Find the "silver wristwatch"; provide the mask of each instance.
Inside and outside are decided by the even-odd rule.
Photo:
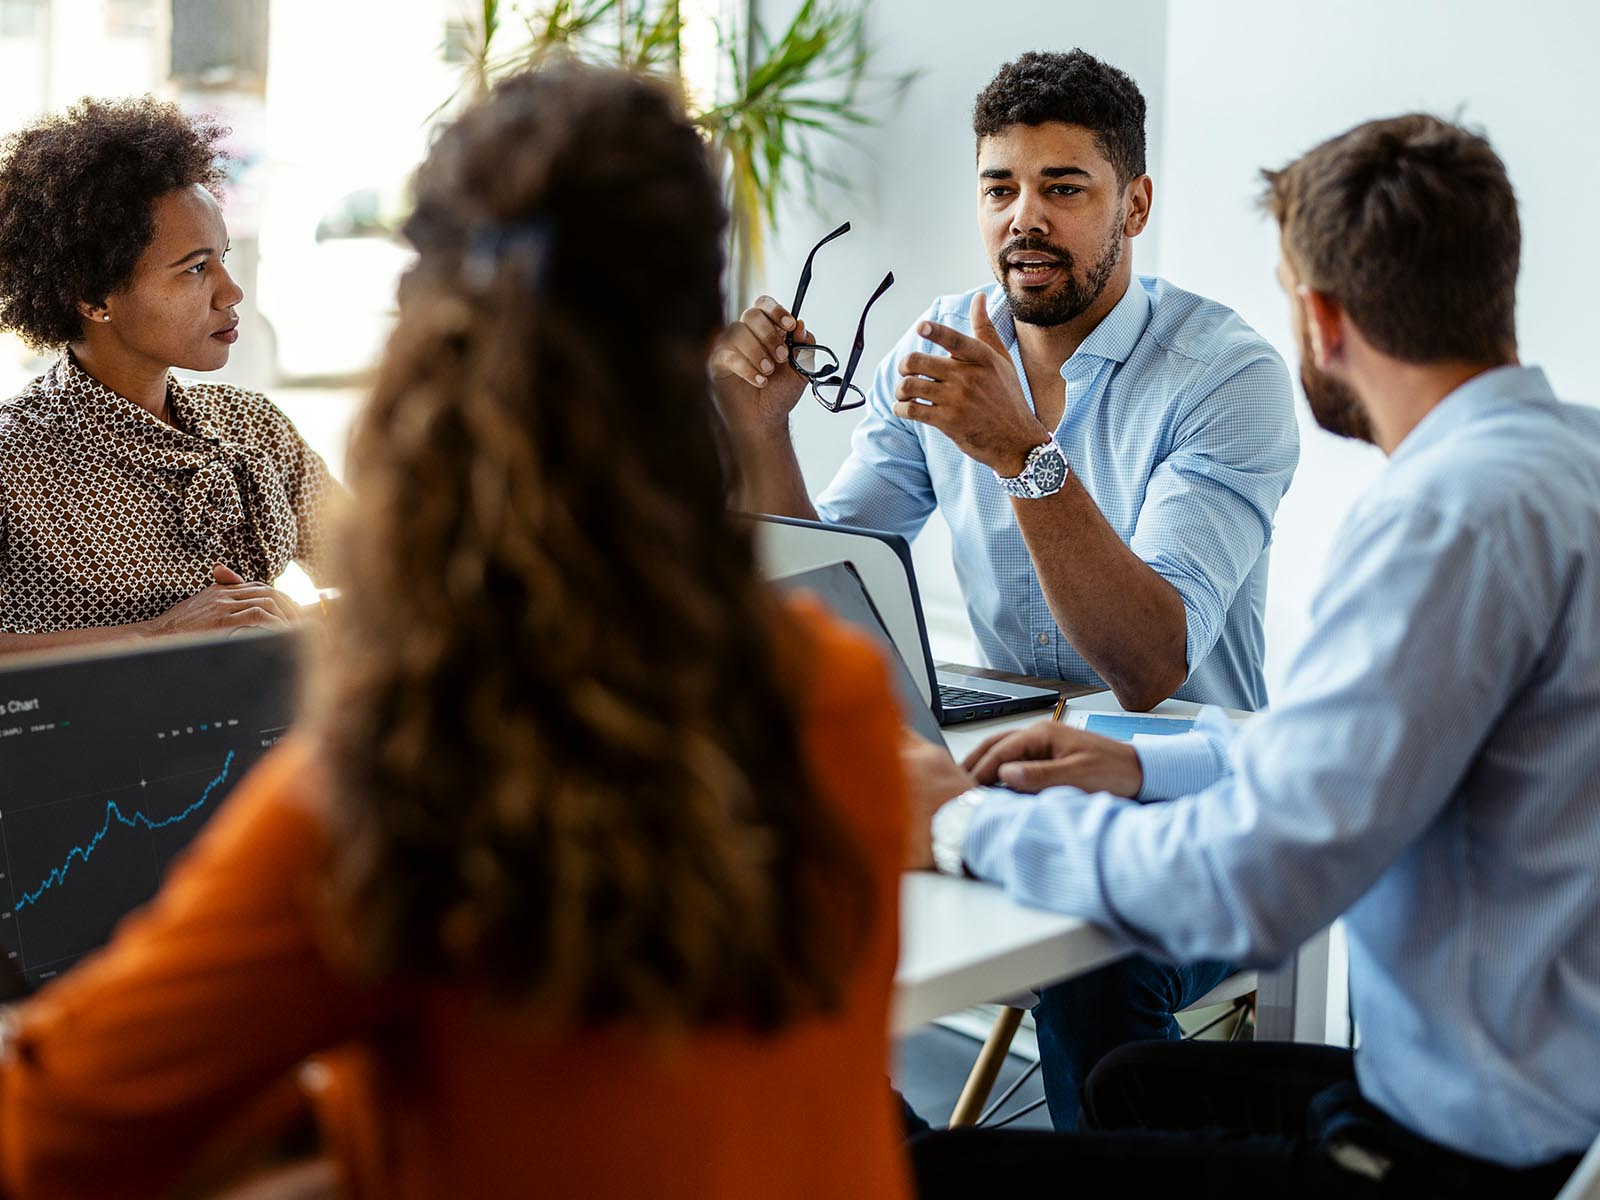
[[[1029,452],[1021,472],[1013,477],[995,475],[1001,487],[1011,498],[1038,499],[1054,495],[1062,488],[1069,473],[1069,468],[1062,452],[1052,435],[1047,433],[1045,442],[1035,447]]]
[[[959,877],[965,874],[962,853],[966,832],[977,807],[987,796],[990,789],[983,787],[974,787],[948,801],[935,811],[931,821],[932,852],[936,868],[942,873]]]

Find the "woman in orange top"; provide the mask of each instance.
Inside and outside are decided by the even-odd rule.
[[[881,664],[866,645],[811,607],[783,605],[756,575],[748,533],[725,511],[729,480],[705,378],[705,356],[720,322],[722,204],[699,137],[656,87],[621,74],[566,67],[509,80],[441,137],[417,178],[417,208],[406,229],[420,252],[379,381],[353,443],[344,594],[304,728],[241,786],[147,909],[124,925],[112,945],[13,1013],[0,1080],[0,1186],[7,1197],[164,1196],[308,1056],[323,1051],[322,1109],[346,1191],[362,1196],[902,1197],[907,1189],[885,1069],[903,811],[894,710]]]

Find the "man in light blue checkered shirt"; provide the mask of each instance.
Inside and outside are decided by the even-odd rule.
[[[1297,465],[1298,441],[1289,376],[1275,351],[1229,309],[1132,271],[1131,241],[1149,221],[1153,191],[1144,163],[1144,101],[1131,78],[1079,51],[1027,55],[1004,67],[975,104],[979,225],[998,283],[938,301],[878,369],[849,459],[813,509],[795,458],[787,420],[806,388],[789,349],[813,341],[802,324],[770,296],[759,299],[727,333],[711,359],[716,390],[743,459],[749,509],[916,534],[936,506],[952,529],[955,564],[977,640],[990,666],[1111,688],[1128,709],[1147,709],[1169,695],[1252,710],[1264,705],[1262,616],[1273,515]],[[1102,1053],[1127,1040],[1178,1036],[1172,1013],[1215,985],[1229,970],[1219,962],[1181,968],[1136,958],[1046,992],[1036,1013],[1052,1115],[1059,1128],[1076,1124],[1081,1079]]]

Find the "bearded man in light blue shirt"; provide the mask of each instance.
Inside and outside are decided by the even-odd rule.
[[[916,535],[936,507],[952,530],[954,563],[984,662],[1012,672],[1111,688],[1126,708],[1145,710],[1169,696],[1253,710],[1265,704],[1262,619],[1273,517],[1298,460],[1298,438],[1287,371],[1272,347],[1226,307],[1132,271],[1132,243],[1149,221],[1154,189],[1145,169],[1144,99],[1129,76],[1077,50],[1027,54],[1002,68],[974,104],[976,214],[997,283],[937,300],[877,369],[848,460],[813,508],[795,457],[788,420],[807,383],[792,367],[791,348],[815,341],[802,323],[772,297],[761,297],[729,330],[712,356],[713,381],[743,464],[744,508]],[[1036,1015],[1051,1115],[1060,1129],[1075,1124],[1081,1081],[1103,1051],[1128,1040],[1179,1036],[1173,1016],[1231,972],[1224,962],[1170,965],[1132,958],[1044,993]]]
[[[947,759],[913,754],[921,807],[939,851],[1027,902],[1094,919],[1142,950],[1178,960],[1216,956],[1271,964],[1341,913],[1347,925],[1359,1050],[1274,1045],[1133,1047],[1107,1057],[1087,1083],[1086,1114],[1102,1132],[1077,1139],[935,1139],[919,1151],[925,1196],[962,1195],[974,1179],[1114,1181],[1118,1195],[1168,1194],[1226,1184],[1271,1195],[1552,1195],[1600,1130],[1600,635],[1600,410],[1559,403],[1541,371],[1517,364],[1514,313],[1520,234],[1516,201],[1502,164],[1481,136],[1420,114],[1362,125],[1269,176],[1268,205],[1283,229],[1280,275],[1302,343],[1304,391],[1322,426],[1376,443],[1390,458],[1384,475],[1347,518],[1313,607],[1314,628],[1272,709],[1235,733],[1213,709],[1193,734],[1122,744],[1048,726],[1009,736],[967,763],[980,789],[940,803],[970,780]]]

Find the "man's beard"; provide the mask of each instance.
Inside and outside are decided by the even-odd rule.
[[[1300,378],[1313,418],[1322,429],[1339,436],[1374,444],[1369,417],[1357,394],[1346,384],[1315,367],[1308,332],[1303,328],[1300,335]]]
[[[1120,220],[1112,227],[1111,236],[1081,281],[1077,278],[1075,258],[1069,252],[1039,237],[1022,236],[1010,241],[998,255],[998,275],[1010,309],[1015,319],[1026,324],[1045,327],[1060,325],[1072,320],[1088,310],[1101,296],[1122,255],[1122,224]],[[1058,260],[1065,279],[1050,290],[1013,289],[1009,281],[1012,273],[1006,265],[1009,258],[1025,251],[1046,254]]]

